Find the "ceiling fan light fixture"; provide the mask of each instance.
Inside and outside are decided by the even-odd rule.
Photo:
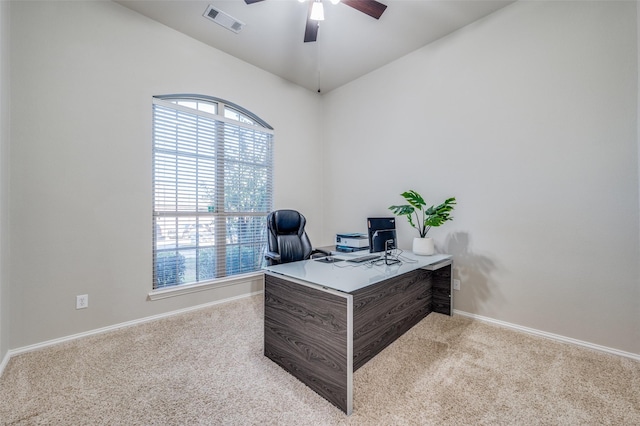
[[[317,0],[315,1],[314,1],[309,19],[317,21],[323,21],[324,19],[324,10],[323,5],[321,0]]]

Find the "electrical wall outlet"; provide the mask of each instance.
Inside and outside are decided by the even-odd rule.
[[[83,294],[85,295],[77,295],[76,298],[76,309],[83,309],[88,307],[88,294]]]
[[[456,290],[460,290],[460,280],[456,279],[453,279],[453,289]]]

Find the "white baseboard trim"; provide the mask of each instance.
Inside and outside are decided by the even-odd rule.
[[[4,370],[8,363],[11,356],[10,351],[7,351],[7,352],[2,360],[2,361],[0,364],[0,377],[1,377]]]
[[[189,312],[232,301],[241,299],[263,293],[263,290],[253,292],[202,304],[164,313],[138,319],[96,329],[47,341],[15,349],[10,349],[0,365],[0,377],[11,357],[36,350],[66,342],[119,329],[136,325]]]
[[[489,323],[514,330],[542,337],[561,342],[584,347],[598,351],[632,359],[640,362],[640,354],[636,354],[624,351],[571,338],[527,327],[522,326],[491,318],[454,309],[454,314]]]

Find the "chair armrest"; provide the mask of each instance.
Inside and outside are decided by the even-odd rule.
[[[320,249],[313,249],[310,256],[312,259],[314,256],[314,254],[320,254],[323,256],[330,256],[331,254],[330,252]],[[318,257],[320,257],[319,255]]]
[[[275,263],[279,263],[281,262],[281,258],[280,254],[275,252],[269,251],[268,250],[265,254],[265,258]]]

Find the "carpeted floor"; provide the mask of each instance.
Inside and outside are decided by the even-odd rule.
[[[626,359],[523,334],[464,318],[432,314],[354,374],[354,413],[348,417],[262,355],[262,296],[260,295],[165,319],[66,343],[13,357],[0,380],[0,425],[60,424],[65,425],[410,425],[640,425],[640,363]]]

